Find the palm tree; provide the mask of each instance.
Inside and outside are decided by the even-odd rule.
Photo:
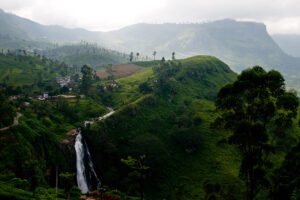
[[[155,59],[155,57],[157,53],[155,50],[153,53],[154,61]]]
[[[138,51],[136,54],[136,59],[139,60],[139,57],[140,53]]]
[[[130,55],[129,59],[130,61],[131,63],[133,59],[133,52],[131,52]]]
[[[172,52],[172,60],[175,60],[175,52]]]

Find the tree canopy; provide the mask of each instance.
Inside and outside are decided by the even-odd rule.
[[[285,86],[284,79],[280,73],[274,70],[267,72],[258,65],[242,72],[234,83],[225,85],[219,92],[216,103],[217,110],[220,111],[220,117],[214,122],[220,126],[233,132],[228,139],[229,143],[237,146],[241,152],[242,156],[242,161],[240,169],[240,176],[245,180],[247,187],[247,199],[252,199],[254,198],[260,184],[262,184],[265,170],[269,163],[267,159],[268,154],[271,153],[276,144],[272,143],[271,137],[275,137],[279,133],[284,134],[284,130],[290,127],[292,121],[297,115],[298,100],[295,94],[286,91]]]

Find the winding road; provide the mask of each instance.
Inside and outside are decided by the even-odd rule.
[[[23,115],[20,113],[18,111],[16,117],[14,117],[14,120],[12,125],[5,127],[1,128],[0,131],[1,132],[5,131],[10,129],[11,127],[16,126],[19,124],[19,118]]]

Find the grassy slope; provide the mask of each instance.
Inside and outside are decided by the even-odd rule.
[[[179,197],[183,186],[185,191],[184,197],[181,193],[181,199],[195,199],[204,196],[203,187],[203,182],[209,180],[223,183],[228,186],[230,181],[235,182],[238,176],[238,169],[239,157],[236,151],[232,147],[216,145],[225,136],[222,133],[213,131],[208,127],[215,117],[214,104],[211,100],[216,94],[219,88],[225,84],[235,79],[235,74],[223,63],[217,59],[212,57],[200,56],[182,60],[182,68],[175,76],[177,88],[177,94],[171,102],[168,99],[151,94],[145,95],[139,93],[138,85],[146,80],[153,80],[157,77],[153,72],[152,68],[148,68],[132,76],[116,80],[121,84],[121,88],[113,93],[114,106],[121,108],[112,118],[107,120],[106,124],[101,128],[109,135],[114,142],[118,144],[119,151],[131,147],[125,147],[121,144],[124,140],[129,141],[138,136],[147,133],[157,137],[163,144],[167,150],[167,154],[171,157],[171,166],[168,173],[164,178],[160,180],[159,187],[165,191],[158,193],[154,193],[148,187],[148,199],[154,199],[165,197],[171,198],[175,196]],[[192,131],[201,135],[202,141],[201,146],[195,153],[189,154],[184,151],[173,143],[170,138],[170,134],[176,129],[176,119],[182,117],[185,113],[191,118],[197,115],[201,117],[203,123],[194,127]],[[203,76],[199,77],[188,77],[189,72],[193,72],[195,70],[203,71]],[[184,82],[177,81],[181,76],[186,78]],[[154,105],[149,104],[152,98],[156,99]],[[119,156],[124,157],[127,152],[122,152]],[[97,145],[97,141],[93,141],[91,145]],[[127,106],[122,107],[130,102],[134,102]],[[213,69],[213,70],[206,73],[207,69]],[[135,110],[135,114],[132,114],[132,110]],[[94,153],[100,153],[95,150]]]
[[[128,77],[122,78],[116,80],[118,84],[120,84],[121,87],[117,90],[112,92],[112,100],[113,100],[112,104],[117,108],[130,103],[138,99],[144,95],[139,92],[140,91],[138,87],[140,83],[144,82],[148,79],[152,79],[154,78],[154,74],[152,68],[149,67],[137,72],[137,73],[133,75]]]
[[[181,85],[183,87],[179,93],[183,96],[189,96],[193,95],[193,98],[205,97],[202,95],[209,95],[209,93],[213,93],[215,95],[218,90],[226,83],[232,81],[235,77],[234,73],[225,74],[229,72],[229,68],[226,68],[226,64],[212,57],[208,56],[196,56],[191,58],[180,60],[183,66],[183,68],[177,76],[185,76],[186,71],[195,68],[203,69],[213,67],[218,67],[218,63],[223,67],[225,66],[226,73],[217,73],[212,75],[208,74],[206,75],[204,80],[202,80],[200,84],[196,81],[188,79],[185,83]],[[114,91],[112,96],[113,104],[114,106],[119,107],[127,104],[143,96],[139,91],[138,85],[142,83],[155,80],[156,78],[152,68],[152,66],[156,66],[160,63],[156,61],[152,61],[148,62],[140,63],[136,63],[147,68],[138,72],[131,76],[118,79],[115,81],[121,86],[120,89]]]

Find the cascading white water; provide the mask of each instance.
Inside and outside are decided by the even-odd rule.
[[[77,180],[78,188],[82,191],[80,192],[85,193],[89,192],[88,183],[87,183],[85,167],[84,156],[85,158],[84,146],[82,142],[82,136],[80,132],[79,132],[76,137],[75,145],[76,157],[76,162],[77,176]]]
[[[97,188],[100,188],[101,184],[101,183],[95,171],[91,156],[87,145],[85,142],[86,152],[87,160],[89,167],[90,171],[96,180],[97,184]]]
[[[77,179],[78,188],[80,189],[83,194],[87,193],[90,191],[91,187],[89,182],[91,181],[92,177],[92,175],[95,179],[97,184],[97,188],[101,187],[101,183],[95,171],[90,152],[88,147],[82,136],[80,129],[78,129],[76,138],[75,143],[76,159]],[[109,108],[110,112],[101,117],[98,118],[97,121],[100,121],[112,115],[114,112],[113,110]],[[94,121],[87,121],[83,124],[85,125],[94,123]],[[90,177],[87,176],[89,175]]]

